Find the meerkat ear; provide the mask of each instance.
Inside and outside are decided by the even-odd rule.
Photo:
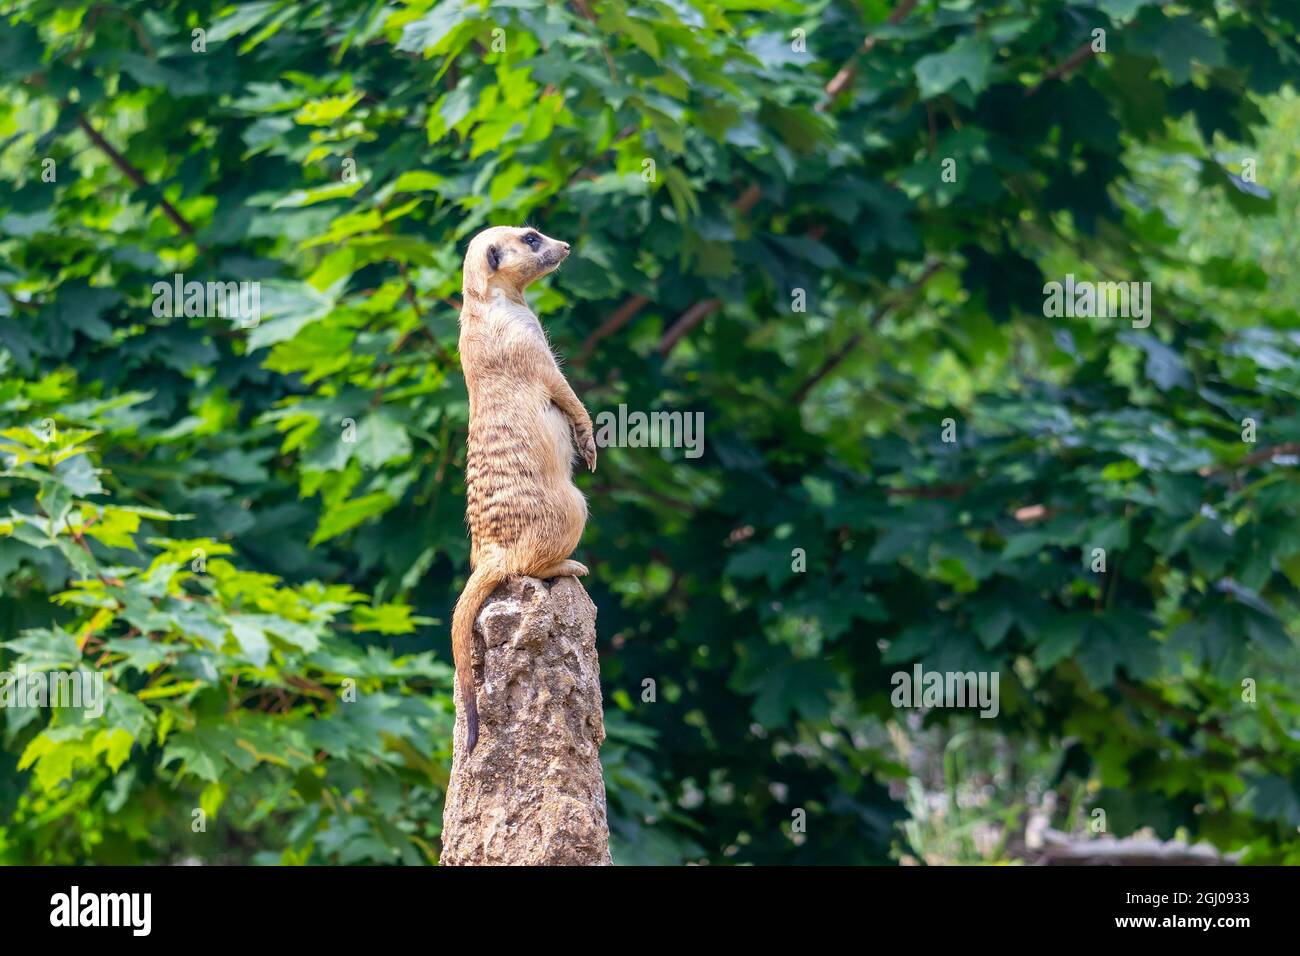
[[[494,272],[498,269],[501,262],[499,249],[494,245],[489,247],[486,256],[487,262],[490,270]]]

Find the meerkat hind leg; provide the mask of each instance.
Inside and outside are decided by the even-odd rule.
[[[588,568],[577,560],[567,559],[560,562],[531,576],[533,576],[543,580],[561,576],[575,576],[580,577],[588,574]]]

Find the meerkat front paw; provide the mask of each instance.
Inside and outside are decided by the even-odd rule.
[[[597,457],[597,448],[592,431],[589,426],[578,431],[576,435],[577,445],[586,464],[591,472],[595,472]]]

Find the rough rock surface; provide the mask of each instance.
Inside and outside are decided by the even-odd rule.
[[[473,755],[465,754],[465,723],[458,690],[452,773],[444,812],[441,863],[445,865],[610,865],[606,797],[598,752],[604,733],[598,658],[595,649],[595,606],[575,577],[560,577],[548,582],[521,576],[502,584],[483,605],[474,628],[474,664],[480,720],[480,739]]]

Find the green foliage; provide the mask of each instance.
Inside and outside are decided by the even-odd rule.
[[[240,570],[225,558],[235,549],[212,539],[145,538],[143,527],[185,518],[161,510],[97,504],[84,500],[86,476],[99,492],[83,430],[42,435],[11,428],[0,447],[14,464],[5,476],[37,485],[33,512],[14,511],[0,529],[25,547],[62,556],[71,571],[70,587],[52,596],[61,622],[6,642],[13,672],[81,671],[103,675],[105,694],[98,714],[54,707],[47,723],[35,706],[7,710],[5,737],[28,781],[4,832],[6,854],[17,860],[139,862],[160,853],[207,856],[216,826],[243,833],[274,812],[289,834],[263,855],[277,861],[414,862],[436,859],[434,821],[403,799],[438,792],[446,785],[446,768],[429,758],[443,750],[452,720],[444,698],[428,694],[449,681],[449,670],[427,653],[400,656],[347,639],[340,631],[410,633],[418,622],[402,606],[369,607],[364,597],[345,584],[288,586],[275,575]],[[98,558],[94,541],[130,562],[146,547],[148,562],[108,564]]]
[[[703,411],[706,453],[610,447],[586,485],[593,517],[580,554],[600,616],[614,858],[626,862],[865,863],[899,856],[909,774],[881,741],[894,669],[998,670],[1002,713],[977,730],[1061,753],[1057,776],[1092,787],[1115,829],[1185,830],[1264,861],[1295,860],[1300,811],[1296,630],[1300,553],[1294,219],[1296,204],[1296,14],[1286,6],[1069,0],[901,5],[825,3],[409,3],[182,0],[117,5],[19,0],[0,27],[0,455],[0,630],[4,666],[90,667],[106,676],[111,704],[95,722],[38,710],[0,710],[0,860],[29,862],[169,860],[433,861],[451,725],[445,622],[469,561],[462,516],[466,397],[454,354],[460,260],[467,238],[486,224],[532,222],[575,245],[573,258],[532,296],[588,408]],[[1153,283],[1151,326],[1111,318],[1043,317],[1044,284],[1066,277]],[[261,281],[261,320],[156,314],[154,287],[179,273],[194,281]]]

